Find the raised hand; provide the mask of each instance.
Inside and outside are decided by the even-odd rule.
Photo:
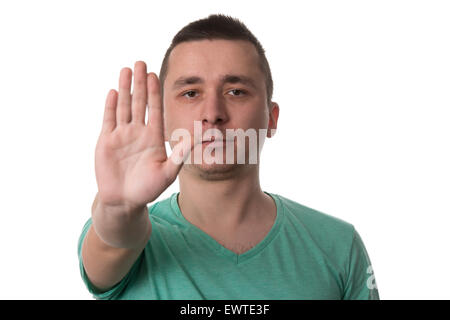
[[[164,138],[162,101],[160,91],[160,83],[156,73],[147,74],[146,65],[143,61],[137,61],[134,68],[134,83],[133,94],[130,93],[132,77],[132,69],[124,68],[120,71],[119,90],[110,90],[106,100],[102,130],[97,143],[95,153],[95,169],[98,188],[98,197],[104,206],[120,207],[129,210],[140,208],[153,201],[174,181],[182,165],[181,161],[174,161],[174,157],[185,157],[190,151],[191,147],[181,142],[175,146],[170,159],[167,155]],[[147,125],[145,121],[145,115],[148,104],[148,112]]]

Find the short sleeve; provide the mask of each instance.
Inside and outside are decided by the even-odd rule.
[[[379,300],[379,295],[371,262],[363,242],[358,232],[354,229],[353,239],[347,265],[347,278],[343,300]]]
[[[83,241],[92,223],[92,219],[89,218],[82,230],[78,243],[78,252],[79,266],[82,279],[88,290],[92,294],[95,299],[102,300],[109,300],[116,299],[123,291],[126,287],[130,280],[133,278],[137,271],[142,255],[136,261],[126,276],[117,284],[112,288],[107,291],[99,291],[90,281],[88,277],[84,268],[81,254]]]

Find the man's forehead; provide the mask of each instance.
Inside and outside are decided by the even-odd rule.
[[[248,65],[258,61],[259,57],[255,47],[250,42],[242,40],[197,40],[193,41],[183,42],[175,46],[169,56],[168,63],[169,66],[179,66],[185,68],[191,66],[203,67],[205,63],[213,63],[215,62],[229,64],[239,64]]]
[[[174,47],[169,57],[166,79],[170,78],[169,86],[176,85],[178,86],[183,83],[198,83],[204,80],[216,79],[220,81],[232,82],[238,78],[250,84],[260,77],[259,71],[259,57],[252,43],[244,40],[227,40],[216,39],[212,40],[200,40],[183,42]]]

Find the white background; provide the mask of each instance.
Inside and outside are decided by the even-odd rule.
[[[371,257],[381,299],[449,299],[450,271],[450,150],[450,5],[447,1],[160,1],[2,1],[0,5],[0,140],[0,299],[92,299],[80,278],[76,248],[82,226],[90,216],[90,207],[97,189],[94,171],[94,148],[100,131],[106,94],[110,88],[116,88],[120,69],[139,60],[147,61],[149,70],[158,73],[163,56],[174,34],[188,23],[214,13],[228,14],[242,20],[265,47],[274,78],[274,99],[280,106],[279,128],[275,138],[266,141],[261,168],[261,182],[264,190],[280,194],[305,205],[352,223],[360,233]],[[161,199],[178,190],[177,182],[162,195]]]

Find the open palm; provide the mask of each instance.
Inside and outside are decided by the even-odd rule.
[[[146,65],[142,60],[135,63],[133,94],[129,93],[131,89],[132,71],[128,68],[122,68],[119,79],[119,91],[111,90],[107,95],[102,129],[95,149],[95,169],[98,188],[98,196],[104,205],[125,207],[130,210],[142,207],[156,199],[176,178],[182,164],[178,161],[173,161],[172,157],[183,155],[189,151],[190,146],[179,144],[175,146],[171,158],[167,157],[164,139],[162,102],[158,77],[153,73],[147,74]],[[147,125],[145,121],[145,115],[148,104],[148,114]]]

